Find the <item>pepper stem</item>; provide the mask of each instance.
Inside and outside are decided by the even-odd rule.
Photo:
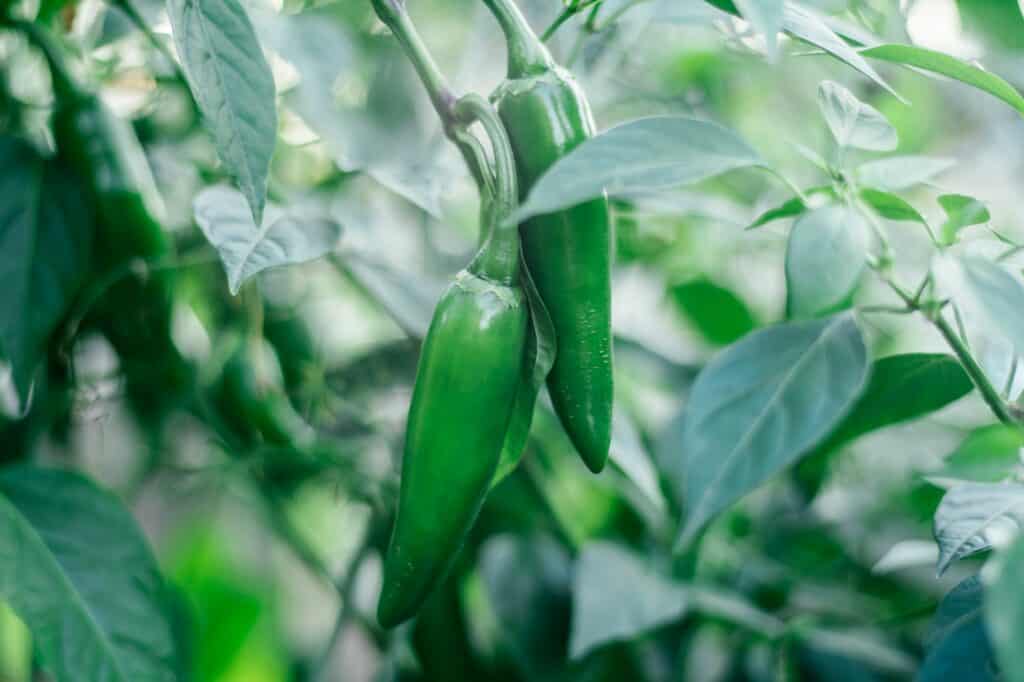
[[[484,0],[484,3],[495,17],[506,39],[508,55],[508,75],[510,79],[521,78],[551,69],[554,65],[551,55],[543,43],[533,30],[513,0]]]
[[[468,126],[475,122],[480,123],[489,139],[493,154],[495,187],[493,197],[481,196],[481,202],[490,202],[489,233],[469,268],[474,273],[493,280],[508,284],[515,283],[519,274],[519,233],[516,224],[507,224],[507,219],[515,209],[518,201],[518,191],[515,161],[508,135],[494,107],[480,95],[471,93],[458,100],[455,111],[460,123]]]

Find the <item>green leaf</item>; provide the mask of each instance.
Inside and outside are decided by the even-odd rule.
[[[593,542],[584,547],[577,564],[573,589],[573,611],[570,644],[570,659],[580,659],[593,650],[611,642],[631,639],[680,618],[687,608],[688,598],[685,588],[658,574],[641,559],[617,545],[609,542]]]
[[[199,0],[167,0],[167,9],[177,50],[191,90],[215,139],[218,154],[246,197],[256,224],[263,224],[263,213],[266,201],[269,168],[277,137],[276,91],[272,74],[248,15],[238,0],[207,2]]]
[[[37,367],[45,355],[48,342],[75,297],[88,270],[91,241],[90,212],[83,199],[82,189],[60,164],[43,162],[31,147],[12,137],[0,137],[0,158],[4,159],[0,175],[0,282],[4,282],[4,293],[0,297],[0,353],[12,366],[14,383],[22,403],[26,403]]]
[[[1024,682],[1024,650],[1020,647],[1024,637],[1024,600],[1020,599],[1024,591],[1024,541],[1018,540],[999,558],[992,581],[988,582],[985,612],[993,646],[1006,682]]]
[[[210,187],[196,197],[194,204],[195,219],[208,241],[216,248],[227,273],[231,293],[236,295],[242,285],[250,278],[266,269],[307,262],[321,257],[333,251],[341,235],[341,226],[331,219],[311,216],[292,215],[273,205],[267,206],[262,226],[257,228],[247,207],[245,198],[235,190],[225,187]]]
[[[895,194],[875,189],[863,189],[860,193],[860,198],[882,217],[888,220],[897,221],[916,222],[923,225],[928,226],[926,219],[908,202]]]
[[[836,310],[849,298],[859,282],[866,266],[868,228],[860,214],[843,206],[827,206],[805,214],[796,221],[789,237],[785,265],[787,288],[787,310],[790,317],[798,318],[809,317]]]
[[[78,475],[60,470],[19,467],[0,472],[0,592],[29,627],[45,668],[60,682],[107,680],[113,682],[173,682],[176,654],[169,619],[166,587],[143,536],[121,502]]]
[[[735,4],[742,15],[752,26],[756,30],[764,36],[767,49],[769,56],[774,59],[778,50],[778,33],[782,31],[785,5],[784,0],[735,0]]]
[[[849,147],[873,151],[893,151],[898,145],[897,132],[881,112],[856,98],[848,89],[832,81],[823,81],[819,86],[818,94],[819,106],[838,146],[842,148]]]
[[[937,279],[956,302],[978,316],[990,328],[1002,334],[1004,338],[1014,344],[1018,356],[1024,356],[1024,308],[1021,304],[1024,299],[1024,286],[1019,277],[996,263],[980,257],[944,255],[940,258],[933,269]]]
[[[554,363],[557,343],[553,323],[527,269],[523,266],[523,283],[530,308],[530,321],[522,368],[522,375],[511,418],[506,434],[498,466],[491,485],[495,486],[518,467],[527,444],[539,393]]]
[[[860,54],[875,59],[914,67],[949,77],[988,93],[1002,100],[1024,115],[1024,96],[1002,78],[947,54],[916,46],[897,44],[885,44],[863,50]]]
[[[676,116],[657,116],[626,122],[586,141],[556,163],[539,179],[511,220],[522,221],[529,217],[561,210],[600,196],[606,191],[612,194],[670,188],[694,183],[734,169],[765,164],[756,152],[731,130],[714,123]]]
[[[478,566],[491,607],[498,622],[502,639],[520,664],[528,667],[532,679],[563,664],[566,656],[566,637],[569,627],[571,601],[572,561],[566,550],[552,538],[544,535],[526,537],[499,535],[490,538],[481,548]]]
[[[892,94],[899,96],[864,58],[841,38],[821,19],[814,13],[800,5],[792,2],[787,2],[784,11],[784,28],[786,32],[795,37],[819,48],[858,71]]]
[[[1024,485],[1005,483],[966,483],[956,486],[947,492],[935,513],[934,532],[940,551],[937,571],[939,575],[943,574],[952,562],[996,546],[1005,545],[1018,534],[1024,521]]]
[[[928,479],[939,485],[949,487],[946,482],[965,481],[994,483],[1009,478],[1022,463],[1021,450],[1024,446],[1024,436],[1017,428],[1000,424],[994,424],[977,429],[967,436],[954,452],[947,456],[941,468],[928,474]]]
[[[615,409],[613,416],[612,440],[609,458],[616,469],[621,472],[632,489],[623,490],[639,511],[653,513],[652,521],[659,522],[663,520],[667,505],[661,489],[657,471],[634,423],[621,409]],[[642,501],[638,504],[632,492],[641,496]]]
[[[980,579],[975,575],[959,583],[943,600],[938,607],[927,642],[927,655],[918,673],[917,682],[948,682],[955,680],[974,682],[996,682],[999,678],[984,619],[984,591]]]
[[[730,290],[719,285],[704,277],[699,277],[674,286],[670,290],[671,297],[680,311],[696,328],[709,343],[722,346],[733,343],[757,327],[757,320],[744,301]]]
[[[856,173],[857,183],[864,187],[892,192],[906,189],[915,185],[928,182],[937,175],[956,165],[953,159],[921,156],[896,156],[864,163],[857,168]]]
[[[817,186],[804,190],[805,197],[809,199],[821,198],[806,203],[799,197],[795,197],[765,211],[749,225],[744,229],[752,230],[778,220],[799,216],[807,211],[825,204],[830,200],[834,200],[836,196],[835,191],[831,186]]]
[[[800,463],[796,476],[808,490],[814,492],[819,488],[826,475],[833,458],[841,447],[864,435],[892,425],[912,420],[937,411],[970,393],[974,386],[958,361],[951,356],[940,354],[915,354],[890,355],[875,361],[867,387],[850,412],[828,438]]]
[[[850,412],[820,449],[835,449],[864,435],[888,426],[912,420],[939,410],[970,393],[975,387],[956,358],[942,354],[911,353],[888,356],[875,361],[866,390]]]
[[[711,518],[815,447],[849,411],[867,384],[869,364],[863,337],[851,313],[826,319],[786,324],[755,332],[716,356],[700,375],[690,395],[680,451],[685,459],[685,494],[688,516],[677,546],[686,546]]]
[[[938,197],[938,202],[946,213],[947,219],[941,230],[941,240],[944,245],[956,244],[958,232],[966,227],[988,222],[991,217],[987,208],[983,203],[972,197],[956,194],[946,194]]]

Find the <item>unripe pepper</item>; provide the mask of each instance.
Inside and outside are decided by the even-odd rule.
[[[157,419],[184,394],[192,379],[191,365],[179,354],[171,338],[172,314],[171,283],[167,271],[136,272],[132,264],[167,259],[174,250],[158,219],[164,209],[142,148],[128,124],[113,114],[95,94],[82,89],[68,71],[50,36],[37,26],[26,22],[19,25],[44,53],[49,64],[55,100],[53,128],[59,159],[69,164],[87,188],[95,209],[97,268],[101,278],[109,277],[109,289],[102,292],[91,315],[118,353],[127,379],[128,398],[144,417]]]
[[[578,452],[592,472],[601,472],[607,460],[611,438],[613,395],[611,296],[612,230],[606,198],[599,198],[556,213],[533,217],[521,225],[523,252],[530,274],[553,322],[559,350],[547,382],[554,408]],[[508,47],[508,77],[492,97],[510,138],[516,160],[520,192],[525,197],[536,181],[557,161],[595,133],[594,121],[586,98],[570,73],[558,66],[511,0],[484,0],[504,31]]]

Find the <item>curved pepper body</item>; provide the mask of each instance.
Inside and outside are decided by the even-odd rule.
[[[479,511],[497,467],[520,380],[522,353],[527,328],[528,308],[522,291],[463,271],[445,293],[437,307],[421,353],[408,421],[396,522],[384,566],[383,586],[377,616],[383,626],[392,627],[411,617],[446,574]]]
[[[597,472],[604,468],[610,447],[613,399],[611,304],[612,231],[607,201],[603,198],[584,203],[567,210],[532,218],[521,225],[521,236],[526,264],[554,325],[558,346],[555,362],[547,382],[554,408],[578,452],[591,470]],[[571,74],[555,66],[537,73],[508,80],[492,96],[507,130],[516,158],[521,197],[526,195],[545,170],[594,133],[594,122],[586,100]]]

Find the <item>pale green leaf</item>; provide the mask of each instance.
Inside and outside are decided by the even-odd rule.
[[[947,492],[935,513],[934,532],[940,551],[937,571],[941,576],[952,562],[996,546],[1005,546],[1018,534],[1024,521],[1024,485],[1005,483],[964,483],[953,488]]]
[[[990,220],[990,215],[986,205],[973,197],[957,194],[946,194],[938,197],[938,201],[948,217],[942,227],[941,234],[942,244],[949,245],[956,243],[959,231],[966,227],[985,223]]]
[[[866,267],[868,229],[860,214],[842,206],[827,206],[805,214],[795,222],[788,241],[785,266],[787,285],[787,307],[790,317],[809,317],[834,310],[847,300],[859,282]]]
[[[678,619],[686,609],[688,600],[685,588],[660,575],[641,559],[617,545],[609,542],[594,542],[584,547],[577,564],[573,589],[573,610],[570,643],[570,658],[578,659],[595,649],[611,642],[630,639]]]
[[[891,192],[906,189],[915,185],[931,181],[934,177],[954,166],[956,162],[951,159],[920,156],[898,156],[866,162],[856,169],[856,178],[859,186]]]
[[[176,47],[191,89],[215,140],[218,152],[228,171],[234,178],[248,201],[255,223],[262,224],[270,162],[275,147],[277,131],[276,91],[272,73],[250,20],[239,0],[220,0],[213,2],[198,0],[167,0],[167,7]]]
[[[898,137],[896,131],[883,114],[873,107],[861,101],[846,88],[832,81],[825,81],[820,84],[818,92],[819,105],[836,142],[841,147],[851,147],[872,151],[893,151],[898,145]]]
[[[341,226],[330,218],[289,214],[273,205],[267,206],[262,227],[256,226],[241,194],[227,187],[214,187],[204,190],[194,201],[195,219],[209,242],[217,249],[227,274],[231,292],[236,295],[243,283],[255,275],[267,269],[306,262],[322,257],[333,250],[341,236]]]
[[[755,332],[717,355],[701,374],[690,393],[680,451],[685,460],[685,500],[688,514],[679,545],[686,546],[711,518],[811,450],[830,433],[852,407],[866,386],[870,364],[862,335],[851,313],[824,319],[780,325]]]
[[[1024,638],[1024,601],[1021,597],[1024,592],[1024,541],[1018,540],[1006,551],[996,564],[993,578],[988,582],[985,610],[993,647],[1000,664],[1005,682],[1024,682],[1024,649],[1020,646]]]
[[[693,183],[739,168],[764,165],[757,153],[733,131],[714,123],[676,116],[658,116],[631,121],[615,127],[586,141],[556,163],[537,181],[523,204],[513,216],[513,220],[521,221],[532,216],[558,211],[600,196],[606,191],[612,194],[670,188]]]

